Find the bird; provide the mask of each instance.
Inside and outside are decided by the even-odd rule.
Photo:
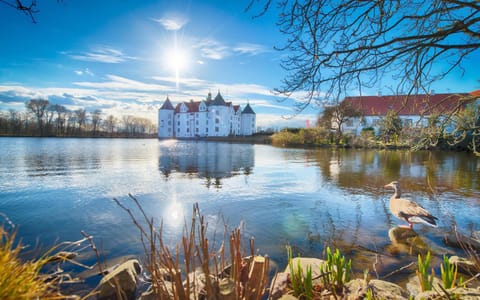
[[[401,198],[401,192],[398,180],[392,182],[384,186],[384,188],[392,188],[394,191],[394,193],[390,199],[390,209],[393,215],[400,219],[405,221],[409,224],[408,227],[409,229],[413,229],[413,223],[421,223],[429,225],[433,227],[437,227],[437,222],[438,218],[434,216],[425,209],[415,202],[408,199]]]

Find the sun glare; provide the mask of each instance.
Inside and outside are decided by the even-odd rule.
[[[168,50],[165,54],[165,63],[169,70],[173,71],[175,75],[176,84],[178,89],[179,84],[181,72],[187,68],[188,62],[188,52],[175,44],[174,47]]]

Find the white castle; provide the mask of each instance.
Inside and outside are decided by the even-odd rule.
[[[212,101],[212,96],[210,92],[205,100],[199,101],[181,102],[174,108],[168,97],[166,99],[158,112],[158,138],[187,138],[210,137],[245,136],[249,136],[255,134],[256,122],[256,115],[248,103],[242,111],[240,105],[234,105],[230,102],[225,102],[219,91],[217,95]]]

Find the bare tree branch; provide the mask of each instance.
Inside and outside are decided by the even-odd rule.
[[[286,42],[275,49],[287,52],[287,56],[280,62],[286,74],[280,87],[275,89],[277,94],[289,97],[296,92],[307,93],[303,100],[295,105],[298,113],[314,102],[328,100],[334,104],[350,93],[377,87],[385,77],[392,78],[396,85],[395,90],[397,94],[415,94],[429,92],[432,83],[441,79],[454,70],[461,69],[462,62],[480,52],[480,2],[475,0],[434,0],[430,1],[416,0],[366,0],[362,1],[354,0],[252,0],[248,8],[253,11],[255,4],[262,3],[259,16],[276,3],[280,11],[277,23],[278,28],[286,37]],[[445,62],[449,65],[445,68],[434,68],[438,62]]]
[[[39,13],[39,11],[37,8],[37,4],[36,0],[31,0],[29,5],[25,4],[25,1],[19,0],[0,0],[0,3],[2,3],[24,13],[31,18],[32,22],[32,23],[36,24],[37,22],[35,18],[35,14]],[[63,0],[57,0],[57,2],[61,2]]]

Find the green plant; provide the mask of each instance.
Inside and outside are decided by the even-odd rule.
[[[456,285],[458,266],[454,263],[450,263],[449,259],[445,254],[443,257],[443,262],[440,267],[441,272],[441,276],[444,288],[447,289],[454,288]]]
[[[435,277],[435,273],[433,268],[431,268],[431,274],[429,274],[430,268],[430,262],[431,256],[429,250],[424,260],[422,258],[421,254],[418,254],[418,268],[416,272],[417,275],[419,280],[422,291],[427,291],[432,290],[434,275]]]
[[[327,248],[327,259],[326,263],[320,266],[320,273],[322,274],[323,282],[326,287],[332,287],[335,289],[339,289],[343,287],[346,282],[350,281],[351,275],[351,267],[352,263],[351,259],[347,261],[347,259],[342,255],[337,248],[333,254],[329,246]]]
[[[294,266],[292,254],[292,250],[290,246],[287,246],[288,264],[290,272],[290,276],[292,288],[294,293],[294,296],[305,299],[313,299],[313,284],[311,266],[307,266],[304,274],[304,271],[299,260],[297,266]]]

